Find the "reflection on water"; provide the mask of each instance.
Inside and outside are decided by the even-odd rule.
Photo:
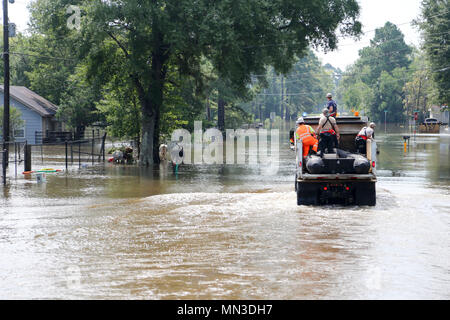
[[[106,165],[80,169],[76,166],[68,174],[48,175],[46,184],[37,184],[35,180],[20,177],[5,188],[1,187],[0,204],[0,298],[59,298],[230,299],[419,298],[450,298],[450,238],[450,135],[419,135],[411,139],[408,152],[404,154],[402,134],[381,135],[377,137],[380,143],[376,207],[298,207],[293,189],[294,154],[288,148],[287,144],[281,145],[280,170],[276,176],[262,175],[259,167],[183,166],[177,176],[167,167],[146,169],[133,166]]]

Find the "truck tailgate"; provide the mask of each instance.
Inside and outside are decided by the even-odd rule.
[[[299,178],[298,181],[305,180],[376,180],[376,179],[375,175],[371,174],[309,174],[305,173],[302,178]]]

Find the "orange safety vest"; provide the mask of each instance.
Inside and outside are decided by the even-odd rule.
[[[304,139],[307,137],[311,136],[315,137],[315,132],[310,125],[300,125],[297,130],[296,133],[296,138],[299,139]]]

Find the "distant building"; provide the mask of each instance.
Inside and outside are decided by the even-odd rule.
[[[448,106],[432,106],[429,110],[430,114],[430,118],[433,118],[438,120],[438,122],[440,122],[448,124],[450,119],[449,114]]]
[[[23,142],[27,141],[30,144],[39,144],[43,142],[43,138],[47,136],[49,132],[62,132],[65,125],[54,117],[59,107],[49,101],[23,86],[10,86],[10,106],[19,110],[21,114],[24,123],[22,128],[15,128],[11,140],[18,142]],[[4,90],[3,85],[0,85],[0,105],[3,105],[4,97]]]

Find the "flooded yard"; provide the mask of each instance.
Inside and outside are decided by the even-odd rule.
[[[337,206],[311,207],[297,206],[294,188],[294,153],[289,150],[287,142],[280,145],[280,169],[276,175],[262,175],[259,167],[243,166],[182,166],[177,176],[167,164],[154,168],[108,164],[91,164],[86,159],[80,169],[75,163],[67,172],[46,175],[46,183],[38,184],[34,178],[14,177],[14,167],[9,168],[10,182],[6,187],[0,186],[0,299],[42,298],[87,299],[352,299],[360,298],[381,299],[450,299],[450,135],[418,135],[410,141],[409,150],[404,154],[402,134],[380,135],[378,165],[377,207],[347,207]],[[65,169],[62,156],[55,156],[44,163],[46,167]]]

